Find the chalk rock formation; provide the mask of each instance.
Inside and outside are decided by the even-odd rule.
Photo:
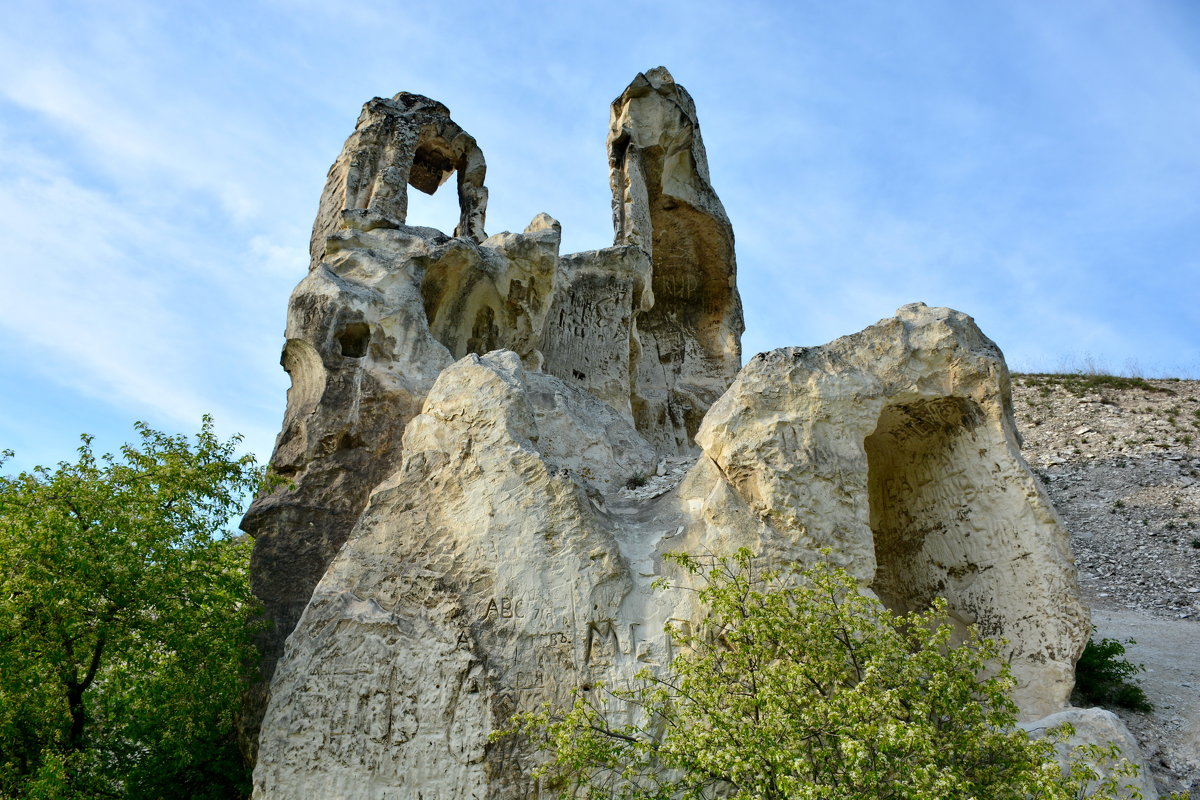
[[[1041,487],[1021,457],[1011,409],[1009,378],[1000,350],[962,313],[915,304],[901,308],[895,317],[819,348],[787,348],[755,356],[707,416],[697,438],[711,466],[703,480],[695,474],[681,490],[700,504],[710,503],[714,486],[737,497],[713,502],[714,514],[728,515],[732,507],[764,527],[725,523],[718,541],[708,529],[696,531],[687,547],[704,546],[721,553],[744,545],[782,561],[803,560],[822,547],[898,613],[922,609],[936,596],[946,597],[953,618],[963,626],[976,625],[984,635],[1008,638],[1011,663],[1019,684],[1014,696],[1027,719],[1062,709],[1072,689],[1074,665],[1086,641],[1089,621],[1081,605],[1067,540]]]
[[[627,421],[591,396],[549,375],[525,371],[515,353],[500,350],[482,357],[469,356],[442,372],[420,414],[406,428],[401,467],[375,490],[359,524],[317,588],[276,675],[266,718],[256,779],[264,797],[290,796],[296,786],[312,797],[418,797],[521,796],[521,762],[489,751],[487,735],[515,710],[533,710],[544,698],[562,701],[591,665],[611,663],[616,633],[612,626],[631,581],[608,522],[595,510],[588,486],[599,496],[652,463],[653,452]]]
[[[896,610],[923,608],[934,596],[946,596],[956,620],[1009,639],[1022,714],[1027,720],[1064,708],[1087,629],[1062,528],[1018,452],[1003,356],[966,315],[914,304],[869,329],[818,348],[790,348],[756,356],[737,376],[742,319],[734,278],[733,233],[710,184],[691,98],[660,68],[639,76],[614,104],[610,144],[618,244],[560,258],[558,224],[542,214],[522,233],[482,237],[482,167],[460,198],[465,214],[457,238],[404,224],[403,183],[441,152],[458,170],[483,161],[438,104],[412,94],[370,103],[332,171],[314,229],[314,266],[292,295],[283,361],[293,381],[273,464],[292,484],[254,502],[243,526],[256,537],[251,579],[273,626],[262,635],[263,681],[248,707],[245,735],[258,747],[254,789],[257,798],[515,798],[538,795],[528,776],[538,760],[519,739],[487,740],[515,712],[567,701],[574,687],[623,684],[644,667],[665,667],[674,655],[663,625],[698,620],[693,592],[652,590],[670,552],[727,553],[742,545],[777,564],[833,558]],[[630,476],[656,472],[657,495],[622,489]],[[677,481],[666,465],[689,464]]]
[[[632,420],[636,371],[641,349],[636,322],[654,303],[651,285],[651,264],[644,251],[632,245],[567,255],[559,260],[555,294],[542,342],[546,371],[571,382],[595,395]]]
[[[372,489],[399,465],[404,427],[416,414],[438,375],[459,357],[503,347],[516,352],[536,368],[542,360],[536,345],[549,307],[558,254],[559,224],[542,214],[521,234],[502,233],[477,244],[468,238],[450,238],[430,228],[407,227],[371,214],[347,212],[322,249],[323,258],[296,288],[290,300],[282,363],[292,380],[284,421],[271,464],[290,485],[255,500],[241,526],[256,539],[251,568],[253,591],[262,602],[269,626],[259,634],[262,681],[253,689],[243,726],[246,750],[253,756],[266,688],[282,648],[322,575],[355,524]]]
[[[365,104],[354,131],[329,171],[309,246],[313,268],[325,257],[325,241],[343,227],[343,213],[355,210],[399,225],[407,222],[407,186],[431,195],[453,174],[457,172],[460,220],[454,235],[483,241],[487,199],[485,161],[476,141],[451,120],[447,106],[424,96],[402,92],[390,99],[376,98]]]
[[[740,298],[737,290],[733,229],[710,182],[708,164],[693,100],[664,67],[641,73],[612,105],[608,143],[616,244],[637,245],[651,257],[653,306],[638,318],[640,345],[634,361],[636,374],[633,404],[637,427],[663,451],[688,452],[703,415],[729,384],[741,365],[740,337],[744,329]]]

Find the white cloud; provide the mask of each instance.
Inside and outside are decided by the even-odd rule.
[[[1196,310],[1187,290],[1195,282],[1200,178],[1200,73],[1163,6],[1113,4],[1090,16],[1077,7],[985,3],[970,14],[944,13],[952,5],[932,1],[863,15],[838,4],[751,3],[743,9],[669,2],[641,10],[634,30],[621,10],[536,2],[516,13],[502,4],[456,3],[345,8],[308,0],[278,0],[242,7],[141,2],[17,4],[0,30],[0,268],[0,322],[10,366],[59,383],[130,418],[152,415],[190,429],[203,410],[252,436],[263,453],[279,421],[286,379],[277,365],[287,294],[306,269],[308,230],[326,171],[365,99],[405,89],[444,100],[489,161],[489,231],[520,230],[541,210],[564,222],[564,251],[601,247],[612,241],[604,145],[608,103],[637,71],[665,62],[696,97],[715,184],[734,222],[748,326],[746,349],[822,342],[868,325],[912,299],[954,305],[975,316],[1008,353],[1043,362],[1088,352],[1108,361],[1196,365]],[[411,217],[450,228],[456,215],[451,184]]]
[[[11,341],[20,342],[25,368],[97,400],[130,408],[133,416],[150,416],[188,427],[207,411],[246,430],[264,427],[256,420],[245,418],[248,397],[224,397],[223,384],[245,374],[247,361],[226,356],[241,347],[236,327],[221,316],[221,299],[230,297],[218,281],[206,280],[207,268],[219,248],[207,248],[194,233],[104,193],[72,182],[54,163],[0,137],[0,232],[7,244],[2,267],[5,291],[0,294],[0,326]]]

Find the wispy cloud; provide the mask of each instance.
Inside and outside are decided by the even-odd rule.
[[[1117,366],[1133,359],[1171,371],[1200,370],[1200,314],[1193,298],[1200,246],[1200,71],[1193,54],[1197,19],[1174,4],[981,2],[966,10],[952,0],[853,4],[748,1],[735,7],[670,0],[636,9],[538,1],[520,6],[475,2],[344,7],[307,0],[278,0],[247,6],[142,2],[97,5],[64,0],[9,8],[0,36],[0,255],[0,349],[17,394],[79,397],[78,408],[108,408],[114,421],[145,416],[189,429],[205,410],[246,433],[264,455],[280,418],[286,379],[277,362],[288,292],[304,274],[308,231],[327,168],[365,100],[404,89],[442,99],[483,148],[489,163],[489,231],[519,230],[541,210],[563,221],[565,251],[602,247],[612,240],[604,138],[610,101],[639,70],[665,63],[696,97],[715,184],[734,223],[748,327],[746,350],[821,342],[859,329],[913,300],[954,305],[976,317],[1009,355],[1033,366],[1088,352]],[[445,189],[412,218],[449,228],[456,214]]]

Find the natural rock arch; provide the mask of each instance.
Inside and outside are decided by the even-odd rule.
[[[422,95],[402,92],[390,99],[376,98],[365,104],[355,129],[328,174],[310,244],[311,269],[325,259],[327,239],[343,226],[343,218],[348,212],[370,218],[359,226],[371,228],[404,225],[407,221],[409,186],[431,195],[452,175],[456,173],[460,217],[454,234],[480,243],[486,236],[484,226],[488,194],[484,182],[487,164],[475,140],[451,119],[448,107]]]

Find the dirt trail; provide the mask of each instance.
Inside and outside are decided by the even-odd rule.
[[[1162,790],[1190,789],[1195,797],[1200,797],[1200,621],[1157,619],[1138,611],[1095,609],[1092,614],[1097,636],[1124,641],[1132,638],[1137,644],[1127,645],[1127,656],[1132,662],[1144,664],[1146,670],[1137,680],[1156,709],[1149,714],[1121,710],[1117,712],[1142,744],[1148,761]]]

